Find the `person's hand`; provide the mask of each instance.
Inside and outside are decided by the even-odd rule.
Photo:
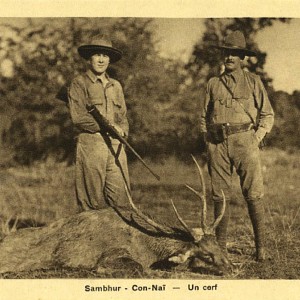
[[[257,135],[256,132],[253,134],[253,137],[255,141],[257,144],[258,146],[261,141]]]
[[[258,142],[258,144],[262,141],[266,134],[266,130],[262,127],[260,127],[255,131],[254,135],[256,139]]]

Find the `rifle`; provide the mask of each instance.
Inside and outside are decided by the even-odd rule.
[[[107,133],[111,135],[110,136],[117,139],[123,144],[127,146],[131,151],[142,163],[150,172],[157,180],[160,180],[160,177],[150,169],[150,168],[141,157],[127,141],[124,137],[122,137],[119,133],[109,122],[99,111],[95,106],[96,105],[86,105],[86,107],[88,111],[94,118],[100,127],[102,132],[103,131]]]

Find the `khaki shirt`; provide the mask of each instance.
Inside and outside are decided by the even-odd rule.
[[[264,137],[266,133],[270,132],[274,122],[274,112],[271,106],[267,93],[259,76],[243,70],[238,70],[230,74],[231,75],[224,73],[218,77],[214,77],[210,79],[207,85],[205,102],[202,105],[200,121],[201,128],[201,132],[207,132],[207,124],[226,123],[235,123],[240,124],[252,122],[250,116],[244,111],[243,107],[247,110],[255,121],[258,128],[256,133],[259,140],[260,140]],[[221,77],[228,84],[233,94],[233,98],[221,81]],[[238,103],[241,102],[242,106]]]
[[[108,119],[112,125],[118,125],[123,131],[126,136],[128,135],[128,129],[127,110],[121,85],[118,81],[107,76],[108,82],[104,87],[101,81],[92,71],[88,70],[86,73],[78,76],[73,80],[70,86],[68,94],[69,104],[71,116],[73,123],[79,132],[86,132],[95,133],[100,131],[100,127],[91,114],[87,112],[86,104],[95,105],[102,115]]]

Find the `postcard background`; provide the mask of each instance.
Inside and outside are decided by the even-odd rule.
[[[204,299],[213,300],[217,299],[228,300],[240,299],[289,300],[299,299],[300,289],[300,282],[296,280],[190,280],[122,280],[84,279],[78,280],[64,279],[62,280],[0,280],[0,298],[4,300],[33,300],[37,299],[44,300],[62,299],[66,300],[87,299],[171,299]],[[11,1],[1,0],[1,6],[0,17],[81,17],[85,16],[98,17],[181,17],[189,18],[224,17],[299,17],[300,4],[295,0],[226,0],[213,0],[209,1],[203,0],[162,0],[158,1],[152,0],[129,0],[125,1],[119,0],[63,0],[59,1],[41,0],[27,0]],[[84,285],[102,286],[103,284],[108,285],[127,287],[128,291],[119,293],[113,292],[84,292]],[[160,284],[166,284],[168,292],[132,292],[130,289],[133,284],[143,285]],[[187,284],[206,285],[218,283],[218,291],[187,291]],[[172,290],[172,286],[180,286],[181,290]]]

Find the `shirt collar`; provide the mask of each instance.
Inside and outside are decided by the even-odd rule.
[[[237,83],[239,79],[243,74],[243,70],[241,69],[237,69],[239,70],[236,70],[233,72],[229,74],[228,74],[225,72],[224,71],[224,76],[232,77],[235,83]]]
[[[93,83],[94,83],[98,80],[100,80],[90,69],[86,71],[86,74]],[[113,84],[113,83],[110,79],[109,75],[106,72],[105,75],[109,82],[109,84]]]

